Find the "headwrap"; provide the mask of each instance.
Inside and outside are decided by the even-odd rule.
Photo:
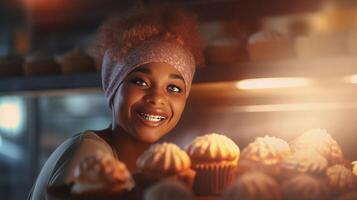
[[[107,50],[104,55],[102,66],[102,84],[108,104],[111,108],[111,103],[117,90],[128,74],[137,68],[145,64],[156,62],[167,63],[176,69],[182,76],[184,80],[186,89],[186,99],[189,93],[195,69],[195,61],[193,56],[190,51],[187,50],[177,42],[167,41],[163,39],[155,38],[144,41],[132,49],[122,58],[118,60],[114,60],[110,54],[111,50]]]

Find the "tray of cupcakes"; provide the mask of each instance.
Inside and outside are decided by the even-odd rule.
[[[68,199],[72,200],[83,199],[89,200],[98,199],[175,200],[292,200],[357,200],[357,161],[351,162],[345,160],[340,147],[327,131],[322,129],[313,129],[304,133],[289,143],[277,137],[266,136],[257,138],[241,150],[231,139],[223,135],[212,133],[197,137],[183,149],[172,143],[154,144],[137,159],[138,173],[130,174],[123,163],[111,157],[99,153],[94,156],[86,158],[75,170],[75,180],[70,184],[48,188],[49,195],[58,199]]]

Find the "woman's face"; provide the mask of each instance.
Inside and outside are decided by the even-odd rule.
[[[115,123],[137,139],[143,142],[152,143],[156,141],[166,134],[175,127],[179,120],[184,109],[186,101],[186,97],[185,84],[184,80],[178,71],[170,65],[165,63],[148,63],[137,68],[128,75],[120,86],[114,98],[113,105],[114,117]]]

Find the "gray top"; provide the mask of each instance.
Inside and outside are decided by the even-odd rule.
[[[88,131],[81,133],[77,134],[66,140],[53,152],[44,165],[41,170],[34,185],[33,186],[27,200],[48,200],[46,192],[47,187],[53,185],[58,185],[71,182],[73,179],[73,174],[75,166],[84,158],[88,156],[93,155],[98,151],[113,155],[113,157],[117,158],[116,154],[111,145],[105,140],[96,133],[92,131]]]

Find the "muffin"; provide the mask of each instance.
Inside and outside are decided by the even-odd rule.
[[[126,167],[125,164],[109,155],[105,154],[101,152],[97,152],[95,155],[87,157],[76,166],[74,173],[73,185],[71,189],[71,193],[75,195],[86,196],[93,196],[98,195],[98,196],[121,192],[126,190],[130,190],[134,187],[134,183],[129,172]]]
[[[357,177],[357,161],[353,161],[352,164],[352,169],[353,175],[354,173]]]
[[[357,200],[357,191],[353,191],[351,192],[345,193],[341,195],[336,199],[338,200]]]
[[[156,184],[148,189],[145,193],[143,199],[146,200],[193,200],[194,196],[192,192],[186,185],[182,184],[182,182],[176,181],[170,179],[166,179],[166,180],[161,181]]]
[[[55,61],[53,57],[41,52],[38,52],[27,56],[25,59],[24,67],[24,71],[25,75],[29,76],[38,75],[42,75],[59,74],[60,72],[60,68],[59,64]]]
[[[77,48],[65,54],[62,58],[60,62],[61,64],[61,70],[63,74],[70,74],[87,72],[96,71],[95,63],[94,59],[84,52]]]
[[[137,161],[137,165],[139,173],[135,175],[139,183],[143,189],[162,179],[166,178],[170,178],[182,181],[190,187],[191,187],[194,179],[195,173],[191,168],[191,161],[189,157],[186,152],[176,145],[172,143],[166,143],[156,144],[152,146],[139,157]]]
[[[307,173],[311,175],[316,175],[320,176],[323,175],[326,169],[328,164],[326,159],[321,155],[317,152],[314,150],[308,149],[306,150],[301,150],[294,153],[284,159],[281,164],[281,173],[282,177],[287,177],[298,174],[299,173]]]
[[[333,193],[338,194],[336,193],[341,193],[350,191],[355,190],[357,189],[357,176],[356,176],[347,168],[342,165],[335,165],[328,168],[327,167],[326,173],[327,183]]]
[[[279,186],[276,180],[270,176],[264,173],[257,171],[252,171],[246,173],[241,176],[225,190],[221,199],[224,200],[281,200],[281,195]]]
[[[186,151],[190,157],[192,161],[192,168],[197,172],[193,187],[195,193],[199,195],[216,195],[221,194],[224,188],[228,185],[234,180],[235,172],[238,163],[240,152],[239,147],[230,139],[226,136],[214,133],[210,133],[196,138],[187,146]]]
[[[324,183],[324,182],[319,180],[319,179],[304,174],[300,174],[293,177],[282,182],[281,187],[282,194],[283,200],[329,200],[330,198],[328,190],[328,188]]]
[[[280,165],[281,161],[291,153],[290,148],[288,143],[281,139],[274,137],[266,136],[264,137],[260,137],[256,138],[254,142],[250,143],[247,147],[243,149],[241,156],[240,163],[238,167],[238,173],[243,173],[248,170],[261,170],[271,175],[275,176],[279,174],[280,170]]]
[[[326,130],[322,129],[311,129],[295,139],[290,144],[292,151],[298,151],[304,149],[314,149],[327,159],[329,166],[336,164],[339,164],[344,162],[342,150],[341,149],[337,142],[332,138],[330,134],[328,134]]]

